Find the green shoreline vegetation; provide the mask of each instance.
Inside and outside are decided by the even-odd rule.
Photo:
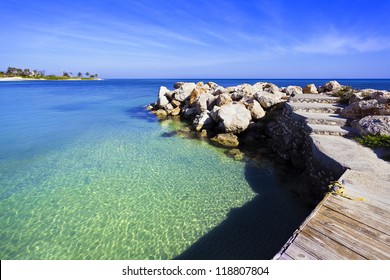
[[[54,74],[46,75],[44,70],[31,70],[28,68],[24,69],[13,67],[8,67],[6,71],[0,71],[0,78],[19,78],[26,79],[49,80],[95,80],[99,79],[97,74],[91,74],[87,71],[84,75],[81,71],[74,75],[73,72],[63,71],[62,75],[60,76]]]

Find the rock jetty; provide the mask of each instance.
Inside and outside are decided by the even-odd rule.
[[[312,101],[325,102],[331,97],[342,103],[337,109],[338,117],[347,119],[346,123],[354,128],[356,133],[361,135],[372,134],[380,134],[389,135],[390,109],[390,92],[382,90],[354,90],[350,87],[341,85],[336,81],[330,81],[318,87],[314,84],[309,84],[303,89],[299,86],[278,87],[274,84],[266,82],[259,82],[253,85],[243,84],[225,88],[213,82],[200,82],[196,83],[180,82],[175,83],[173,91],[163,86],[159,89],[156,102],[150,104],[147,108],[159,118],[176,117],[189,122],[192,129],[208,136],[213,142],[226,147],[233,148],[243,144],[247,146],[259,145],[266,136],[266,126],[275,116],[275,111],[283,107],[283,104],[293,97],[302,95],[314,97],[318,96],[321,98],[312,98]],[[323,104],[322,112],[335,113],[334,107],[339,105]],[[302,104],[310,109],[308,105]],[[333,115],[328,118],[335,118]]]

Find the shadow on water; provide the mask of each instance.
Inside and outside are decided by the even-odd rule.
[[[158,122],[158,120],[156,116],[145,109],[145,107],[141,106],[136,107],[130,108],[125,111],[128,117],[132,118],[133,119],[137,119],[146,121],[152,123]]]
[[[309,206],[303,205],[303,202],[296,197],[291,190],[285,189],[294,187],[286,181],[293,182],[297,176],[285,178],[291,174],[285,170],[277,170],[278,174],[272,174],[272,172],[263,172],[256,166],[247,161],[245,175],[246,179],[254,192],[258,194],[255,198],[239,208],[231,209],[224,221],[193,244],[185,251],[174,259],[232,259],[236,260],[255,259],[271,259],[281,248],[292,234],[299,226],[312,210]]]

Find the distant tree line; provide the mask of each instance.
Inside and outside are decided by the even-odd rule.
[[[55,78],[60,79],[81,78],[97,78],[99,74],[90,74],[89,72],[85,72],[85,74],[81,73],[83,72],[78,72],[77,75],[73,75],[73,72],[63,71],[62,76],[58,76],[53,74],[49,75],[45,75],[45,70],[31,70],[28,68],[24,69],[13,67],[9,67],[8,66],[7,71],[0,71],[0,77],[14,77],[35,78],[50,78],[54,79]]]

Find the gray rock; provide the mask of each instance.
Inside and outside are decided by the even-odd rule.
[[[261,106],[259,102],[253,99],[247,103],[247,108],[250,112],[253,120],[258,120],[264,117],[265,116],[265,112],[263,108]]]
[[[280,92],[279,88],[274,84],[270,83],[267,83],[263,86],[263,90],[267,92],[274,93]]]
[[[257,91],[254,97],[260,104],[263,108],[269,108],[274,105],[279,103],[284,102],[288,99],[286,99],[286,94],[279,91],[276,91],[272,93],[267,91],[259,91],[258,93]]]
[[[217,87],[219,88],[216,88],[212,94],[216,96],[217,96],[224,93],[228,93],[228,91],[226,91],[226,89],[222,87]]]
[[[219,106],[214,106],[210,111],[210,115],[215,122],[218,122],[219,120],[218,116],[218,112],[220,108]]]
[[[250,111],[246,109],[246,107],[242,104],[239,103],[235,104],[229,104],[221,106],[217,113],[217,118],[222,124],[225,132],[239,133],[245,130],[248,126],[251,120],[251,115]]]
[[[189,97],[192,92],[196,87],[195,83],[184,83],[179,88],[174,91],[173,98],[177,100],[182,102],[183,101],[188,97]]]
[[[189,108],[185,109],[184,114],[185,117],[190,118],[195,116],[199,113],[197,108],[195,107],[191,107],[193,108]]]
[[[341,115],[346,118],[354,119],[358,119],[371,115],[390,115],[390,103],[379,103],[377,99],[372,99],[370,100],[364,100],[357,102],[351,104],[345,108],[341,111]]]
[[[381,104],[390,103],[390,92],[386,91],[379,91],[375,92],[371,95],[371,99],[375,99],[376,100]]]
[[[210,81],[210,82],[207,83],[207,84],[210,88],[210,89],[215,91],[216,89],[220,87],[219,85],[215,83]]]
[[[207,108],[208,110],[212,110],[214,107],[215,105],[216,107],[217,100],[217,96],[211,94],[207,94],[209,95],[209,98],[207,100]]]
[[[220,107],[224,105],[226,105],[232,103],[233,101],[229,94],[225,93],[218,95],[216,102],[216,105]]]
[[[206,92],[204,93],[199,95],[197,100],[195,101],[195,105],[198,109],[199,112],[204,112],[204,111],[212,109],[216,102],[217,97],[208,92]]]
[[[193,125],[196,131],[201,131],[202,129],[206,129],[212,127],[214,124],[214,122],[209,113],[209,111],[205,111],[196,116],[193,122]]]
[[[186,83],[182,82],[177,82],[174,84],[174,88],[177,89],[178,89],[184,84]]]
[[[367,134],[375,135],[377,134],[390,136],[390,116],[367,116],[359,120],[355,125],[355,127],[359,129],[361,135],[369,135]]]
[[[274,84],[265,82],[259,82],[255,84],[251,87],[253,88],[255,92],[264,91],[271,93],[275,93],[280,92],[282,91]]]
[[[231,94],[231,96],[234,101],[238,101],[244,98],[247,99],[252,98],[254,95],[256,91],[256,89],[249,84],[244,84],[234,87],[234,91]]]
[[[221,134],[218,134],[214,137],[210,139],[212,141],[216,143],[225,147],[237,147],[239,144],[238,137],[235,135],[231,133],[225,133]]]
[[[338,82],[334,80],[335,81],[331,81],[324,84],[324,86],[325,90],[329,92],[332,91],[339,89],[342,87]]]
[[[302,88],[299,86],[288,86],[285,91],[286,94],[290,96],[291,95],[302,94],[303,92]]]
[[[363,96],[362,92],[355,92],[351,94],[351,96],[348,101],[349,104],[355,103],[363,100],[364,97]]]
[[[303,93],[306,94],[317,94],[318,92],[316,87],[315,84],[309,84],[303,89]]]
[[[157,102],[157,105],[160,109],[170,103],[166,96],[166,93],[170,91],[166,88],[167,87],[161,86],[159,90]]]

